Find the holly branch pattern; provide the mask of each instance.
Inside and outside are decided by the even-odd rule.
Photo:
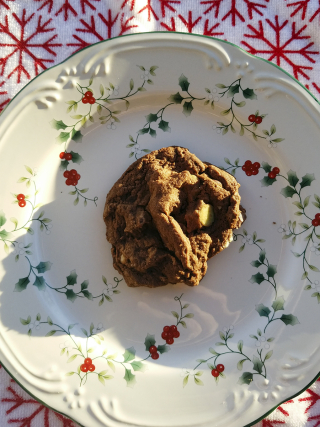
[[[142,152],[147,153],[151,151],[147,149],[141,149],[139,142],[140,136],[148,134],[155,139],[157,135],[156,129],[152,125],[157,125],[158,128],[164,132],[171,132],[171,128],[169,126],[169,122],[164,120],[163,116],[167,108],[176,104],[182,105],[182,111],[186,118],[190,116],[194,108],[193,103],[196,101],[206,100],[205,105],[209,103],[205,97],[198,98],[193,96],[189,91],[190,82],[186,76],[183,73],[179,78],[179,85],[183,93],[183,95],[179,92],[171,95],[168,99],[169,102],[164,107],[160,108],[157,112],[148,114],[146,117],[146,122],[141,129],[137,132],[137,136],[135,138],[131,135],[129,135],[129,139],[131,142],[126,146],[132,150],[129,155],[129,157],[135,156],[136,160],[142,153]],[[212,100],[212,107],[214,107],[214,103]]]
[[[182,295],[179,297],[175,297],[174,300],[179,302],[182,315],[178,315],[174,310],[172,313],[177,320],[176,325],[168,326],[163,327],[169,329],[166,336],[166,343],[162,344],[156,345],[155,335],[147,334],[144,342],[146,354],[145,358],[138,360],[136,357],[136,351],[134,347],[127,348],[121,356],[106,350],[108,349],[103,348],[104,338],[101,333],[104,325],[100,324],[96,326],[91,322],[89,330],[82,328],[81,329],[85,342],[81,342],[72,335],[71,330],[78,324],[71,324],[66,328],[52,321],[50,317],[41,321],[41,314],[38,313],[33,321],[30,315],[25,319],[20,317],[20,323],[24,326],[28,326],[28,335],[30,336],[43,325],[48,325],[53,328],[44,336],[50,337],[56,334],[67,335],[68,341],[62,344],[61,349],[60,356],[67,355],[67,363],[81,360],[76,370],[69,371],[65,376],[71,376],[75,375],[79,377],[80,386],[84,385],[87,381],[89,375],[97,375],[98,380],[104,385],[106,380],[110,380],[114,378],[109,372],[115,373],[118,366],[124,370],[124,377],[127,387],[133,387],[136,383],[136,372],[144,372],[147,366],[144,362],[149,359],[156,360],[159,358],[159,354],[164,354],[170,350],[170,345],[174,344],[174,339],[169,337],[170,331],[175,331],[176,338],[180,337],[177,327],[180,323],[183,327],[187,327],[184,319],[193,317],[193,313],[189,313],[183,316],[182,311],[187,308],[188,304],[182,306],[181,301]]]
[[[218,83],[214,89],[204,88],[206,96],[198,98],[192,95],[189,90],[190,83],[187,77],[182,73],[178,81],[181,91],[171,95],[168,99],[168,103],[157,111],[149,114],[145,116],[146,122],[138,132],[136,136],[129,135],[130,142],[126,147],[132,149],[128,157],[135,157],[136,159],[144,153],[151,152],[147,148],[142,149],[139,142],[141,135],[147,134],[156,139],[157,133],[156,127],[165,132],[172,132],[168,121],[164,120],[164,114],[168,107],[174,106],[175,104],[182,105],[182,112],[187,118],[191,115],[196,101],[204,101],[204,106],[210,106],[213,110],[216,104],[224,97],[231,98],[230,107],[220,112],[222,116],[232,115],[228,123],[218,122],[218,126],[213,125],[213,129],[219,134],[225,135],[229,131],[236,133],[236,128],[239,127],[239,135],[243,136],[246,132],[252,135],[255,141],[264,140],[268,141],[270,147],[275,147],[285,138],[274,137],[276,130],[276,126],[272,124],[270,130],[264,129],[259,133],[258,127],[263,121],[267,114],[260,114],[258,109],[254,114],[250,114],[248,118],[248,123],[242,122],[237,113],[237,108],[243,108],[246,104],[245,100],[256,100],[257,96],[253,89],[249,88],[244,89],[241,84],[241,78],[234,81],[229,85]],[[242,100],[237,98],[242,94]]]
[[[187,385],[190,377],[193,377],[195,385],[205,385],[199,377],[203,375],[204,371],[198,370],[200,366],[206,364],[217,384],[220,378],[226,378],[225,371],[225,366],[220,362],[228,355],[237,355],[240,359],[237,364],[237,370],[242,371],[245,362],[252,362],[252,371],[243,372],[239,379],[238,383],[249,385],[253,380],[255,375],[259,375],[267,379],[267,372],[266,361],[271,358],[274,350],[270,350],[270,343],[274,341],[274,337],[265,337],[267,329],[272,322],[277,321],[281,321],[287,326],[289,325],[294,326],[300,323],[297,317],[291,314],[283,314],[279,316],[278,312],[284,310],[285,300],[283,296],[278,296],[277,282],[275,277],[277,272],[277,266],[270,263],[266,255],[266,251],[260,245],[266,241],[258,238],[256,231],[250,236],[245,229],[242,233],[234,234],[234,240],[242,239],[242,245],[239,249],[239,253],[243,251],[247,245],[252,245],[259,249],[259,255],[258,259],[251,262],[251,266],[258,269],[263,268],[267,271],[253,274],[249,280],[253,284],[261,285],[264,281],[274,288],[275,296],[270,308],[261,303],[256,305],[255,309],[261,318],[265,318],[266,324],[262,331],[259,327],[256,333],[248,335],[250,338],[255,340],[256,352],[253,356],[249,357],[244,351],[244,343],[242,339],[233,344],[232,339],[236,334],[233,332],[234,326],[232,325],[219,333],[221,341],[215,343],[215,348],[209,347],[210,356],[204,359],[197,359],[197,365],[191,370],[186,370],[183,379],[183,388]],[[217,351],[217,347],[223,347],[222,351]]]
[[[276,131],[276,128],[274,124],[271,126],[270,131],[264,129],[260,134],[257,129],[267,115],[268,114],[260,114],[258,109],[254,114],[250,114],[248,117],[248,124],[241,121],[237,114],[237,108],[243,108],[246,104],[246,100],[238,100],[238,95],[242,94],[243,99],[256,100],[257,96],[253,89],[248,88],[244,89],[241,84],[241,77],[229,85],[225,85],[221,83],[216,84],[217,88],[222,89],[219,93],[220,99],[224,97],[231,98],[230,107],[220,112],[222,116],[231,116],[231,117],[228,123],[218,122],[218,126],[213,126],[217,133],[227,134],[229,130],[234,133],[236,133],[236,128],[239,127],[239,135],[242,136],[247,132],[252,136],[255,141],[259,139],[267,140],[272,146],[274,146],[285,139],[283,138],[274,138],[273,135]],[[237,96],[237,101],[234,99]]]
[[[239,164],[240,160],[236,159],[232,164],[228,158],[223,159],[229,166],[223,170],[229,171],[234,175],[239,168],[243,170],[247,176],[257,175],[261,169],[267,174],[260,180],[262,186],[267,187],[275,184],[277,180],[284,180],[287,185],[281,189],[280,193],[286,198],[293,199],[292,203],[297,209],[295,216],[304,220],[301,222],[289,220],[287,224],[282,224],[278,231],[283,233],[283,239],[290,239],[293,247],[296,243],[297,237],[304,236],[305,245],[302,251],[298,252],[292,251],[294,256],[301,259],[303,272],[300,280],[307,280],[308,284],[304,288],[308,291],[313,290],[312,296],[320,303],[320,281],[309,278],[311,273],[319,273],[320,269],[316,266],[310,263],[307,257],[309,251],[316,255],[320,255],[320,235],[317,231],[320,224],[320,212],[313,214],[310,213],[310,206],[311,195],[303,194],[306,187],[310,187],[315,178],[314,173],[308,173],[299,178],[294,170],[290,170],[285,174],[281,174],[279,167],[272,167],[268,162],[257,163],[259,162],[252,163],[249,159],[242,165]],[[314,193],[312,204],[320,211],[320,197]]]
[[[14,199],[13,203],[18,205],[21,209],[26,207],[30,208],[30,213],[20,226],[18,219],[12,216],[10,220],[13,224],[13,228],[9,231],[3,227],[7,222],[7,218],[3,210],[0,211],[0,239],[3,243],[5,252],[9,254],[10,246],[8,245],[12,245],[17,253],[14,261],[18,261],[20,256],[20,252],[32,254],[29,248],[31,247],[32,243],[25,245],[17,241],[15,235],[18,231],[25,230],[29,235],[34,235],[34,230],[31,226],[32,223],[39,224],[40,231],[44,231],[48,234],[50,234],[52,226],[51,219],[44,217],[45,213],[43,210],[36,216],[34,215],[36,210],[42,205],[37,202],[37,195],[39,191],[37,188],[35,179],[36,173],[33,169],[26,165],[25,168],[28,173],[27,175],[19,178],[17,183],[26,183],[27,190],[31,189],[33,193],[29,194],[20,193],[18,194],[13,194]]]
[[[124,279],[113,278],[114,284],[112,285],[108,282],[105,276],[102,276],[102,281],[106,287],[104,291],[99,294],[94,296],[89,290],[89,280],[83,280],[77,292],[74,288],[78,281],[78,277],[76,270],[72,270],[66,278],[66,284],[58,287],[53,287],[49,285],[44,276],[44,273],[50,270],[53,264],[49,261],[41,262],[37,265],[32,265],[30,258],[25,254],[25,259],[27,260],[29,267],[29,271],[27,276],[19,279],[15,285],[14,292],[21,292],[26,290],[33,277],[33,284],[39,291],[43,291],[48,288],[59,293],[64,294],[69,301],[74,302],[79,298],[85,298],[91,301],[99,298],[99,307],[106,301],[113,302],[112,296],[120,293],[120,289],[117,289],[119,284]]]
[[[64,151],[60,152],[60,166],[67,186],[72,186],[75,188],[68,194],[77,196],[74,200],[74,205],[78,204],[80,199],[83,199],[85,207],[90,200],[97,206],[98,197],[90,198],[83,195],[90,189],[86,188],[81,189],[77,186],[81,176],[76,169],[68,169],[71,162],[79,165],[84,159],[77,151],[67,151],[68,144],[72,141],[76,143],[82,142],[83,134],[81,131],[89,122],[94,123],[96,113],[98,116],[98,123],[102,125],[107,124],[107,129],[116,130],[116,123],[120,122],[118,115],[122,112],[111,107],[114,101],[124,101],[126,111],[130,105],[129,99],[137,94],[146,90],[146,85],[153,85],[154,83],[150,76],[156,76],[155,71],[159,66],[151,66],[148,71],[144,66],[137,65],[142,73],[140,76],[143,81],[141,85],[137,85],[131,77],[129,84],[129,89],[122,95],[119,94],[119,86],[115,85],[111,82],[106,86],[100,82],[99,89],[93,88],[94,78],[90,79],[87,85],[83,86],[77,83],[78,98],[68,101],[67,113],[78,113],[69,117],[74,120],[74,124],[67,124],[62,120],[51,120],[51,126],[60,132],[56,139],[59,144],[63,144]],[[87,110],[79,114],[78,107]]]

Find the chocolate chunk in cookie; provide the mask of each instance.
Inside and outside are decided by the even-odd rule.
[[[245,219],[245,210],[240,206],[239,185],[232,175],[208,163],[204,163],[186,149],[179,147],[168,147],[150,153],[133,163],[114,185],[108,194],[103,215],[107,228],[107,239],[112,245],[112,254],[115,268],[124,278],[128,286],[135,287],[140,286],[155,287],[182,282],[191,286],[196,286],[207,272],[207,260],[225,249],[233,239],[233,229],[239,228]]]

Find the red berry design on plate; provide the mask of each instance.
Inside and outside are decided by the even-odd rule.
[[[22,201],[25,200],[25,195],[20,193],[20,194],[17,195],[17,199],[18,201]]]
[[[268,173],[268,177],[271,179],[275,179],[276,177],[276,173],[272,171]]]
[[[92,103],[93,105],[96,101],[94,97],[90,98],[89,97],[88,103],[92,105]]]
[[[63,175],[65,178],[69,178],[70,173],[68,173],[70,172],[66,170],[63,174]]]
[[[255,122],[256,124],[260,124],[262,121],[262,117],[261,116],[257,116],[256,118],[255,116]]]
[[[212,369],[211,373],[213,377],[217,378],[219,375],[220,375],[218,370],[216,369]]]
[[[80,366],[80,370],[85,373],[88,372],[88,365],[83,364]]]
[[[273,171],[276,175],[280,173],[280,169],[278,167],[274,167],[272,171],[272,173]]]
[[[174,339],[170,337],[171,338],[167,338],[166,342],[168,345],[172,345],[174,343]]]
[[[252,161],[248,160],[247,160],[242,167],[242,169],[246,174],[248,176],[256,175],[259,173],[260,163],[258,162],[252,163]]]
[[[84,95],[85,97],[89,97],[89,98],[93,96],[91,91],[86,91]]]
[[[167,340],[168,336],[168,332],[162,332],[161,337],[165,340]]]
[[[84,97],[83,99],[82,97],[82,103],[85,104],[89,103],[89,98]]]
[[[169,332],[170,328],[169,326],[164,326],[163,331],[164,332]]]
[[[72,154],[70,153],[66,153],[65,155],[65,159],[68,161],[72,160]]]
[[[65,152],[61,152],[59,155],[60,159],[64,159],[65,157],[66,152],[65,154]]]
[[[170,328],[170,332],[173,334],[176,330],[177,332],[177,326],[175,325],[171,325]]]
[[[76,177],[77,181],[78,180],[81,178],[80,174],[77,174]]]
[[[76,186],[78,183],[78,181],[76,180],[72,180],[71,186],[72,184],[72,186]]]
[[[157,353],[157,347],[155,345],[151,345],[153,346],[150,346],[149,351],[151,354],[156,353]]]
[[[179,338],[180,334],[180,333],[178,330],[174,332],[173,337],[175,338]]]
[[[216,368],[219,373],[222,373],[223,372],[225,368],[223,364],[218,364]]]
[[[312,224],[315,228],[316,227],[320,225],[320,220],[317,220],[316,218],[312,220]]]
[[[320,213],[318,213],[315,215],[315,219],[319,221],[320,221]]]
[[[67,178],[66,183],[66,185],[70,186],[71,185],[72,185],[73,180],[71,178]]]
[[[92,365],[88,365],[88,369],[90,372],[94,372],[95,370],[95,365],[91,364]]]
[[[248,120],[251,122],[255,122],[256,118],[257,117],[253,114],[251,115],[249,115]]]
[[[26,201],[24,200],[22,200],[18,202],[19,207],[25,207],[26,205]]]
[[[92,359],[90,358],[85,358],[84,360],[84,364],[89,365],[93,364],[92,363]]]
[[[154,360],[157,360],[159,358],[159,354],[160,353],[156,352],[151,354],[151,358]]]

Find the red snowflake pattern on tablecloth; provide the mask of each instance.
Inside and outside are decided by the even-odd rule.
[[[238,20],[245,23],[245,15],[243,11],[239,6],[239,0],[228,0],[230,8],[227,11],[222,17],[222,21],[224,21],[229,18],[230,18],[233,26],[235,26]],[[246,8],[246,12],[249,18],[249,19],[253,19],[254,12],[255,13],[261,16],[263,15],[263,11],[268,6],[264,3],[269,3],[269,0],[260,0],[260,2],[248,0],[241,0],[244,4]],[[206,6],[204,14],[208,14],[210,12],[214,12],[215,19],[219,17],[220,8],[222,4],[225,0],[203,0],[199,3]]]
[[[15,383],[6,388],[7,393],[7,397],[2,398],[0,402],[4,403],[7,408],[9,403],[9,409],[6,410],[7,420],[8,424],[13,424],[19,427],[30,427],[34,425],[33,422],[44,427],[49,427],[54,423],[56,427],[76,427],[75,423],[61,415],[51,410],[32,398],[29,398],[27,394],[20,389]],[[24,415],[16,416],[13,414],[23,411]]]
[[[4,22],[0,22],[0,33],[7,35],[7,41],[4,43],[0,43],[0,47],[8,53],[4,53],[0,60],[0,74],[7,77],[9,79],[16,74],[17,78],[17,83],[20,83],[23,76],[30,80],[33,73],[28,68],[26,63],[30,63],[30,57],[34,67],[34,75],[38,75],[40,71],[42,71],[47,68],[47,64],[53,64],[55,59],[42,57],[33,51],[36,48],[41,48],[51,56],[56,56],[56,52],[53,49],[63,45],[52,41],[56,40],[57,34],[48,37],[46,33],[54,31],[54,28],[48,27],[52,20],[43,20],[42,14],[35,18],[35,13],[28,16],[24,8],[20,18],[16,13],[12,13],[12,17],[14,21],[14,25],[9,23],[8,14],[4,18]],[[31,35],[27,29],[28,25],[35,21],[37,22]],[[16,66],[8,72],[7,70],[10,66],[10,62],[14,63]],[[45,40],[42,39],[41,35],[45,35]],[[29,61],[25,59],[28,57]]]
[[[296,15],[300,16],[303,21],[306,18],[309,6],[312,6],[315,2],[311,0],[301,0],[297,1],[294,1],[290,3],[286,3],[288,8],[292,8],[292,12],[289,17],[293,17]],[[318,6],[319,6],[314,12],[309,19],[309,22],[312,22],[319,14],[320,16],[320,0],[316,0],[318,1]],[[301,12],[301,15],[298,15],[299,12]]]
[[[13,2],[16,0],[0,0],[0,11],[2,7],[3,7],[8,10],[10,9],[10,6],[8,2]]]
[[[10,99],[8,96],[8,95],[7,91],[1,89],[3,85],[4,87],[5,81],[2,81],[0,84],[0,113],[4,108],[8,103],[9,103]]]
[[[267,55],[267,60],[276,62],[277,66],[283,66],[285,63],[291,67],[294,77],[298,79],[301,75],[308,80],[310,79],[309,75],[305,72],[314,68],[309,65],[301,65],[295,62],[297,56],[313,65],[316,61],[312,56],[318,55],[319,51],[313,49],[314,42],[309,41],[303,46],[295,42],[302,40],[309,40],[310,36],[304,33],[308,25],[304,25],[299,28],[295,21],[291,23],[291,35],[287,37],[287,27],[290,25],[288,20],[281,21],[276,14],[274,22],[268,19],[264,20],[270,28],[274,31],[274,36],[272,42],[267,36],[263,22],[261,20],[256,27],[250,24],[247,26],[251,33],[244,34],[244,37],[257,41],[261,41],[265,44],[262,48],[261,43],[254,48],[253,42],[242,41],[241,43],[245,46],[248,52],[255,55]]]
[[[80,5],[78,0],[74,0],[74,3],[70,0],[63,0],[63,2],[60,1],[58,5],[55,3],[54,15],[57,16],[61,14],[63,15],[65,21],[69,20],[69,16],[78,16],[77,6],[80,6],[80,11],[81,9],[82,14],[85,14],[87,10],[95,11],[96,7],[93,2],[99,2],[102,0],[80,0]],[[33,1],[41,4],[37,10],[39,11],[45,8],[49,14],[53,11],[54,5],[54,1],[58,0],[33,0]]]
[[[90,35],[90,41],[83,40],[85,39],[74,33],[73,38],[77,41],[72,43],[67,43],[67,46],[76,47],[75,51],[79,50],[90,45],[90,44],[117,36],[123,35],[131,29],[138,27],[137,25],[132,22],[134,15],[124,20],[124,13],[113,14],[111,8],[104,14],[98,12],[98,20],[93,15],[87,20],[81,18],[79,22],[83,26],[75,29],[77,33]],[[117,30],[114,29],[117,23]],[[99,25],[97,25],[97,21],[99,21]],[[93,35],[94,40],[91,39]]]

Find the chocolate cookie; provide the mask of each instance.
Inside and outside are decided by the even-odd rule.
[[[239,228],[245,219],[245,211],[240,205],[240,197],[238,191],[240,186],[232,175],[208,163],[204,163],[186,149],[179,147],[168,147],[150,153],[133,163],[113,186],[107,196],[103,217],[107,227],[107,239],[112,245],[112,254],[115,268],[124,278],[128,286],[133,287],[143,286],[155,287],[182,282],[190,286],[197,286],[207,271],[207,260],[225,249],[233,239],[233,229]]]

